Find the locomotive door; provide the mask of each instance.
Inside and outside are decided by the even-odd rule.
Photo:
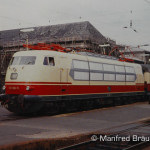
[[[61,88],[60,86],[61,91],[61,95],[64,95],[68,93],[68,84],[67,86],[68,80],[68,70],[67,66],[66,62],[67,64],[66,59],[68,58],[64,57],[61,57],[61,63],[60,67],[61,65],[60,72],[60,76]]]

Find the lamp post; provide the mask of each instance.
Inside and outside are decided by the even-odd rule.
[[[26,33],[34,31],[34,28],[28,28],[24,29],[21,29],[20,32]],[[29,39],[28,34],[26,34],[26,38],[27,50],[28,52],[28,47]]]

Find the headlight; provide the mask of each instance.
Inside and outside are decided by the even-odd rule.
[[[30,86],[26,86],[26,90],[29,91],[30,90]]]
[[[3,85],[2,90],[5,90],[7,88],[4,86]]]
[[[17,79],[18,74],[16,73],[11,73],[10,79],[14,80]]]

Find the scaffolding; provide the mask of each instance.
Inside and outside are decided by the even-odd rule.
[[[106,38],[91,24],[87,21],[84,22],[74,23],[57,25],[47,26],[38,27],[34,27],[34,31],[33,32],[25,33],[19,32],[22,30],[20,29],[11,30],[5,31],[1,31],[0,34],[0,65],[1,63],[0,70],[0,83],[3,85],[7,67],[12,56],[15,52],[20,51],[26,50],[27,49],[23,47],[23,44],[27,44],[27,38],[28,40],[28,44],[35,45],[38,43],[44,43],[49,44],[53,43],[55,44],[59,44],[63,47],[76,50],[80,48],[81,49],[90,50],[95,53],[103,54],[108,55],[111,50],[111,45],[109,46],[105,46],[108,42]],[[104,45],[103,47],[99,45]]]

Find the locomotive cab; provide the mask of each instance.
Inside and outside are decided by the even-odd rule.
[[[11,59],[7,72],[9,77],[10,74],[10,80],[15,81],[13,80],[17,80],[18,76],[18,73],[20,77],[21,72],[24,72],[24,69],[27,69],[24,67],[28,66],[28,68],[34,68],[30,66],[36,65],[35,64],[36,56],[15,56]]]
[[[6,106],[8,110],[18,113],[22,112],[26,112],[28,113],[35,112],[37,108],[39,111],[39,107],[43,107],[43,104],[41,96],[46,94],[44,93],[48,91],[44,89],[50,82],[52,82],[59,81],[60,79],[58,70],[54,58],[54,54],[50,53],[47,51],[39,51],[35,50],[37,51],[23,51],[15,53],[12,58],[7,69],[7,71],[5,81],[5,94],[6,92],[5,100],[3,97],[3,101],[9,101]],[[53,91],[53,89],[49,89],[49,91]],[[30,106],[27,108],[25,107]],[[58,52],[53,52],[56,53]]]

